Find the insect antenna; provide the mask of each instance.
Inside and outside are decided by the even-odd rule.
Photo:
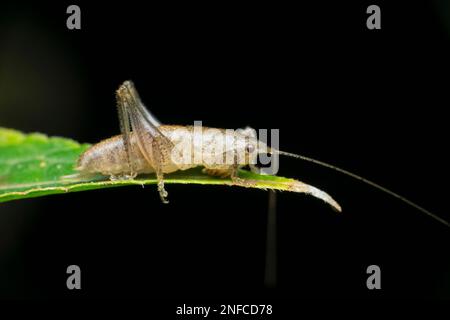
[[[412,207],[418,210],[450,228],[450,223],[442,218],[422,207],[402,196],[376,183],[358,175],[333,165],[311,158],[305,156],[273,149],[269,152],[274,154],[276,153],[282,155],[299,159],[313,163],[321,166],[326,167],[339,172],[367,184],[388,194],[398,199]]]

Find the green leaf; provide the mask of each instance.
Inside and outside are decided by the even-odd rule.
[[[75,174],[74,167],[78,158],[90,145],[82,144],[66,138],[52,137],[37,133],[25,134],[15,130],[0,128],[0,202],[4,202],[17,199],[29,198],[53,194],[72,192],[104,188],[134,185],[156,184],[154,175],[141,176],[134,180],[111,181],[106,177],[99,177],[90,181],[85,181],[63,178],[63,176]],[[323,200],[332,206],[336,211],[341,211],[339,204],[324,192],[314,187],[293,179],[267,175],[261,175],[243,170],[238,171],[240,179],[236,181],[226,178],[213,177],[202,173],[201,168],[196,168],[191,170],[181,171],[171,174],[165,175],[165,183],[213,185],[225,185],[306,193]]]

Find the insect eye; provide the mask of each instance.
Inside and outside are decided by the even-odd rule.
[[[254,145],[252,144],[247,144],[245,148],[246,152],[249,153],[253,153],[253,152],[255,149]]]

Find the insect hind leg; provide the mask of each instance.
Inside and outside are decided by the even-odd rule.
[[[170,202],[167,200],[168,192],[165,190],[164,183],[163,175],[161,174],[162,175],[157,175],[157,181],[158,191],[162,202],[166,204]]]
[[[163,167],[165,158],[168,156],[168,153],[164,146],[158,138],[155,138],[152,142],[152,155],[157,181],[157,185],[159,194],[162,202],[166,204],[170,202],[167,199],[168,193],[165,189],[164,184],[164,180]]]

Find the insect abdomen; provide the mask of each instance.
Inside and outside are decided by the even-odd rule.
[[[129,174],[130,172],[127,156],[121,135],[104,140],[99,143],[94,145],[84,152],[80,157],[76,168],[82,173],[100,173],[104,175],[114,175]],[[152,168],[143,158],[135,143],[132,143],[132,151],[131,155],[134,168],[134,171],[138,173],[148,173],[153,172]]]

